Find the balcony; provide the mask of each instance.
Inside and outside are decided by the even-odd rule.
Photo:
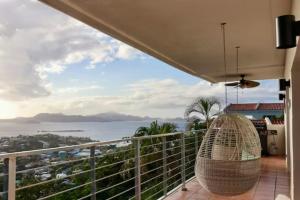
[[[280,157],[266,157],[262,158],[261,171],[261,175],[259,181],[254,188],[245,194],[233,197],[222,197],[212,194],[208,192],[200,186],[196,179],[192,179],[191,181],[186,184],[188,191],[182,191],[178,190],[173,193],[164,200],[168,200],[216,200],[290,200],[290,195],[289,176],[286,170],[285,158]]]
[[[180,199],[226,199],[222,197],[217,197],[203,190],[195,179],[194,172],[195,159],[205,130],[201,131],[148,136],[103,142],[89,143],[79,145],[4,154],[0,155],[1,162],[0,187],[1,195],[0,199],[7,200],[24,199],[28,200],[33,199],[43,200],[48,199],[78,199],[82,200],[93,199],[129,199],[144,200],[165,199],[169,200]],[[288,199],[289,189],[288,183],[289,177],[285,170],[285,160],[278,157],[262,158],[262,174],[259,182],[253,190],[241,196],[227,199],[275,199],[281,196]]]
[[[79,145],[21,152],[2,154],[0,156],[1,162],[0,189],[2,189],[0,198],[5,200],[26,199],[26,200],[35,199],[43,200],[48,199],[78,199],[82,200],[87,199],[157,199],[168,194],[175,189],[179,187],[184,188],[186,181],[194,177],[194,167],[196,154],[200,145],[204,131],[197,132],[175,133],[170,134],[149,136],[103,142],[89,143]]]

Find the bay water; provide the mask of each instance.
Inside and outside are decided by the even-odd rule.
[[[94,140],[104,141],[120,139],[124,137],[131,137],[135,133],[136,129],[142,126],[148,127],[152,121],[116,121],[112,122],[86,122],[52,123],[48,122],[38,123],[24,123],[0,122],[0,137],[14,137],[20,135],[29,135],[44,134],[49,133],[58,135],[63,136],[88,137]],[[181,131],[185,130],[186,121],[175,121],[174,123],[178,126],[177,130]]]

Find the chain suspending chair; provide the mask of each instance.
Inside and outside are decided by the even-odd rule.
[[[256,183],[260,174],[260,163],[261,149],[259,136],[252,122],[244,116],[237,114],[222,114],[214,120],[204,137],[197,156],[195,171],[196,176],[201,185],[207,190],[213,193],[226,196],[231,196],[241,194],[251,189]]]

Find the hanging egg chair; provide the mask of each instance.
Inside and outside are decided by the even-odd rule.
[[[250,120],[243,116],[238,114],[222,114],[214,120],[203,139],[197,157],[195,172],[197,179],[202,186],[204,188],[210,192],[215,194],[227,196],[232,196],[241,194],[251,189],[257,183],[260,173],[260,161],[261,151],[260,140],[256,129]]]

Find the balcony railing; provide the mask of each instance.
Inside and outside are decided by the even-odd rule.
[[[82,200],[89,199],[95,200],[96,199],[133,199],[137,200],[146,199],[158,199],[168,195],[174,189],[180,187],[184,190],[186,181],[194,176],[194,172],[195,158],[199,148],[204,130],[190,132],[138,137],[104,142],[97,142],[78,145],[61,147],[4,154],[0,154],[1,161],[0,166],[1,173],[0,178],[0,182],[2,190],[0,199],[6,200],[25,199],[23,200],[37,199],[41,200],[50,199],[78,199]]]

